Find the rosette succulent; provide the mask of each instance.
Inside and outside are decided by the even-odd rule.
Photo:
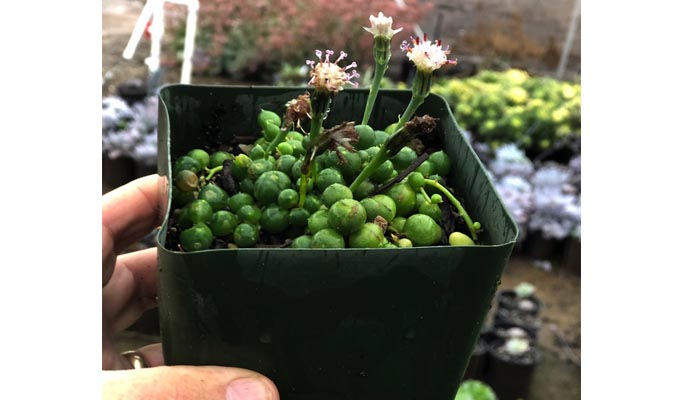
[[[561,240],[569,236],[580,223],[581,217],[580,196],[570,182],[571,176],[571,171],[564,167],[556,164],[548,164],[537,170],[532,178],[533,190],[533,211],[528,226],[530,230],[541,231],[544,238],[551,238]]]
[[[102,143],[103,151],[109,158],[128,157],[146,164],[155,164],[157,149],[157,129],[158,101],[156,96],[147,97],[143,101],[134,103],[131,107],[121,99],[113,96],[104,98],[102,102]]]
[[[495,150],[495,157],[488,165],[489,169],[496,177],[501,178],[508,175],[526,178],[530,176],[534,171],[534,167],[531,160],[526,156],[525,152],[520,149],[513,143],[508,143]]]

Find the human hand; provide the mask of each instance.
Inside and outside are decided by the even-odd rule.
[[[279,394],[273,382],[264,376],[253,371],[237,368],[206,366],[164,366],[161,344],[149,345],[136,351],[150,368],[134,369],[133,365],[115,349],[113,341],[116,335],[134,323],[146,310],[156,307],[157,283],[157,259],[155,248],[120,255],[128,246],[144,237],[159,225],[163,217],[158,198],[158,175],[151,175],[134,181],[104,195],[102,201],[102,242],[103,264],[102,313],[103,335],[102,361],[103,373],[103,400],[129,399],[135,400],[176,398],[182,400],[217,399],[236,400],[279,400]]]

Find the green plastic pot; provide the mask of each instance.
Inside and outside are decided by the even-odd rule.
[[[274,380],[284,400],[339,399],[453,399],[463,376],[486,315],[519,232],[471,147],[458,127],[446,101],[431,94],[417,112],[439,118],[438,132],[453,163],[449,184],[464,199],[467,211],[486,228],[479,238],[486,244],[469,247],[446,246],[398,249],[224,249],[182,253],[165,248],[167,217],[158,237],[160,327],[166,364],[240,366],[257,371]],[[162,207],[170,213],[171,162],[191,149],[222,140],[251,140],[260,133],[255,119],[261,107],[281,114],[287,101],[305,92],[305,88],[172,85],[160,90],[158,173],[163,176]],[[325,127],[347,120],[361,120],[368,90],[344,90],[335,97]],[[410,99],[410,91],[380,90],[370,124],[380,129],[395,121]]]

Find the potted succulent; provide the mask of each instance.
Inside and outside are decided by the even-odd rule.
[[[504,340],[499,340],[492,345],[489,351],[489,368],[485,382],[491,386],[500,400],[510,400],[527,399],[534,371],[541,359],[541,354],[530,339],[521,337],[511,337]]]
[[[156,172],[157,150],[156,142],[157,136],[157,120],[158,98],[154,96],[136,99],[113,96],[109,96],[102,99],[102,174],[103,184],[113,188],[120,186],[136,178]]]
[[[528,222],[529,240],[528,246],[530,255],[535,259],[544,260],[556,260],[560,259],[564,241],[581,221],[580,194],[571,183],[572,177],[572,172],[567,166],[555,163],[546,163],[535,172],[531,178],[533,186],[533,211]]]
[[[565,241],[562,259],[562,267],[574,274],[580,276],[581,268],[581,225],[579,220],[578,224],[572,231]],[[581,193],[581,156],[579,155],[569,161],[569,167],[572,172],[572,176],[570,184],[575,189],[577,193]]]
[[[488,367],[487,363],[488,359],[488,351],[492,342],[498,338],[493,330],[485,327],[482,330],[478,340],[474,347],[466,370],[463,379],[466,380],[484,380],[485,378]]]
[[[521,282],[512,290],[501,290],[497,295],[497,302],[498,306],[494,315],[493,325],[493,329],[497,336],[503,339],[510,337],[517,336],[519,331],[523,331],[535,341],[542,323],[538,318],[542,305],[541,301],[534,295],[535,287],[531,284],[527,282]]]
[[[575,275],[580,276],[581,270],[581,240],[580,223],[565,241],[562,259],[562,267]]]
[[[496,297],[498,310],[516,311],[523,314],[537,316],[542,306],[542,302],[535,294],[536,289],[535,286],[528,282],[521,282],[511,290],[500,290]]]
[[[284,399],[341,398],[412,398],[453,399],[518,232],[477,157],[460,131],[445,100],[429,93],[433,70],[449,62],[440,42],[416,39],[402,46],[418,69],[412,90],[377,90],[390,55],[391,17],[370,17],[375,44],[376,76],[370,90],[340,90],[356,78],[352,63],[342,68],[329,52],[318,52],[319,62],[310,62],[312,94],[301,88],[172,85],[160,90],[158,172],[162,176],[161,207],[167,213],[158,237],[160,323],[166,364],[229,365],[257,370],[274,380]]]

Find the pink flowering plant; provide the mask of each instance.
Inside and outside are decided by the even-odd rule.
[[[235,156],[219,151],[211,155],[198,148],[176,161],[174,171],[177,190],[197,200],[184,201],[178,245],[185,251],[208,249],[216,239],[237,247],[275,244],[275,235],[290,235],[284,245],[294,248],[364,248],[430,246],[439,244],[470,245],[477,243],[481,224],[472,220],[461,203],[445,184],[452,162],[443,150],[425,153],[421,140],[431,135],[437,126],[437,119],[429,115],[417,116],[415,112],[429,94],[434,71],[457,62],[449,58],[449,49],[438,40],[433,42],[424,37],[404,41],[400,47],[416,68],[411,100],[397,121],[382,130],[369,125],[380,83],[391,57],[391,43],[395,35],[404,29],[393,27],[393,18],[381,12],[369,18],[370,26],[363,29],[373,38],[374,75],[361,122],[345,121],[330,127],[323,125],[332,110],[334,97],[345,88],[358,86],[357,62],[345,51],[315,50],[315,58],[305,61],[309,69],[308,92],[287,102],[284,116],[262,109],[257,119],[264,135],[246,153]],[[455,217],[464,231],[455,228]],[[452,217],[451,225],[444,222]]]
[[[300,65],[316,49],[342,49],[351,54],[362,70],[374,62],[372,55],[373,40],[362,28],[367,22],[367,10],[381,10],[388,15],[393,15],[395,23],[408,27],[418,23],[433,7],[432,1],[422,0],[345,0],[341,1],[331,0],[209,0],[200,2],[198,15],[197,48],[195,64],[199,72],[218,73],[222,71],[235,75],[241,75],[263,70],[276,71],[284,64]],[[181,52],[184,45],[185,8],[175,5],[169,5],[169,25],[179,29],[165,31],[176,33],[169,40],[176,52]],[[397,33],[399,43],[410,36],[405,30]]]

